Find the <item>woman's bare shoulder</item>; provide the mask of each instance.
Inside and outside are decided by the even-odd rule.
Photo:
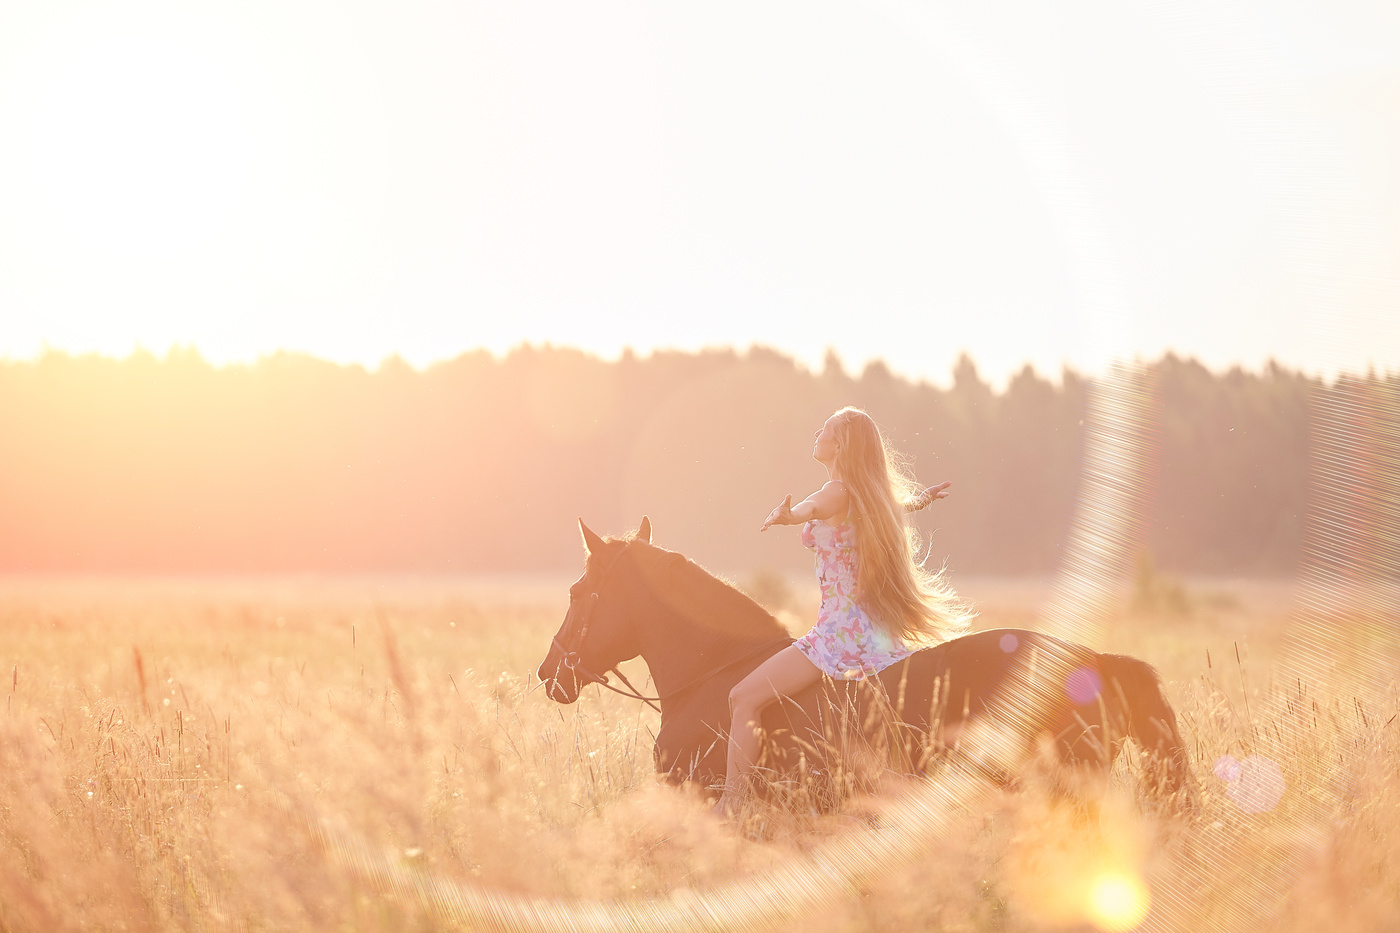
[[[815,510],[814,517],[824,520],[828,520],[838,517],[844,518],[848,510],[849,496],[847,489],[839,480],[832,479],[828,481],[817,493],[813,494],[812,499]]]

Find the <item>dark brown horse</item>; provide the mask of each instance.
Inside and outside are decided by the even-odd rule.
[[[1105,772],[1129,737],[1143,749],[1150,792],[1190,796],[1192,789],[1186,750],[1154,669],[1140,659],[1104,654],[1044,634],[1006,629],[975,633],[919,651],[864,682],[845,683],[828,679],[762,712],[765,746],[760,765],[770,780],[831,775],[854,751],[876,748],[885,760],[876,766],[918,774],[951,755],[999,780],[1012,781],[1016,765],[1038,749],[1049,748],[1075,771]],[[596,682],[630,696],[660,703],[661,725],[653,750],[657,772],[675,782],[692,781],[708,789],[724,782],[730,689],[761,662],[792,641],[774,617],[746,595],[679,554],[650,544],[650,522],[644,518],[635,537],[601,539],[580,522],[587,553],[584,575],[570,588],[570,608],[537,673],[548,695],[559,703],[573,703],[585,685]],[[647,698],[607,682],[618,664],[639,655],[646,660],[658,696]]]

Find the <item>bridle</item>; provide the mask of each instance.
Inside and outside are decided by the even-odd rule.
[[[612,560],[600,576],[600,580],[591,593],[584,597],[585,605],[581,612],[581,620],[575,646],[571,649],[562,644],[557,633],[553,638],[552,646],[560,651],[563,656],[561,663],[574,674],[576,682],[582,677],[586,683],[598,683],[611,688],[605,676],[596,674],[581,664],[581,650],[588,633],[592,613],[599,599],[602,586],[626,551],[626,545]],[[614,666],[608,669],[627,682]],[[566,629],[570,620],[566,615]],[[574,611],[572,605],[570,615]],[[557,675],[553,679],[557,682]]]
[[[625,553],[629,542],[600,575],[599,582],[584,599],[586,605],[578,611],[582,613],[573,647],[569,648],[560,641],[559,634],[553,637],[552,646],[561,652],[563,665],[573,674],[580,688],[590,683],[595,683],[622,696],[642,701],[659,713],[661,709],[655,704],[672,698],[726,669],[747,659],[772,646],[791,643],[792,639],[786,636],[772,639],[691,679],[681,686],[662,695],[647,697],[637,690],[615,664],[602,674],[595,673],[582,664],[580,653],[589,630],[592,614],[598,602],[603,585]],[[608,681],[607,673],[615,674],[627,688],[626,690],[614,686]],[[556,676],[550,679],[558,684],[557,668]]]

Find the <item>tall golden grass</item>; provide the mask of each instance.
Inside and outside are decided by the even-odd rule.
[[[532,688],[531,675],[564,611],[565,582],[139,583],[11,579],[0,581],[6,704],[0,723],[0,928],[7,930],[384,930],[452,928],[457,920],[432,894],[434,883],[487,892],[502,905],[512,896],[554,898],[569,904],[696,897],[806,861],[824,844],[882,833],[880,801],[855,801],[845,812],[816,816],[752,805],[737,828],[712,819],[697,796],[655,786],[650,752],[657,716],[642,705],[598,690],[563,708]],[[1378,709],[1339,695],[1307,694],[1271,675],[1288,608],[1286,591],[1261,587],[1192,595],[1183,605],[1135,604],[1118,617],[1105,648],[1139,655],[1163,669],[1202,791],[1199,812],[1185,819],[1162,813],[1138,792],[1133,756],[1119,762],[1101,796],[1069,802],[1041,790],[1032,770],[1021,793],[982,791],[960,802],[926,843],[852,882],[834,882],[773,925],[801,931],[1142,929],[1378,930],[1400,918],[1400,746],[1394,694]],[[1267,755],[1279,765],[1286,789],[1275,806],[1248,813],[1215,770],[1218,759]],[[1034,591],[981,584],[981,628],[1032,622]],[[800,595],[790,601],[794,626],[812,610]],[[910,791],[892,780],[890,800]],[[405,889],[402,877],[432,882]]]

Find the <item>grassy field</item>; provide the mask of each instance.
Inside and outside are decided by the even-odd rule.
[[[740,829],[718,824],[695,796],[654,786],[650,760],[656,715],[638,703],[591,689],[571,708],[549,703],[530,678],[563,614],[567,580],[138,581],[0,578],[0,653],[7,696],[0,728],[0,928],[7,930],[382,930],[455,928],[457,918],[437,894],[469,891],[504,917],[519,904],[592,905],[666,905],[738,925],[745,906],[715,907],[745,883],[796,877],[839,847],[851,852],[880,835],[880,800],[824,817],[752,808]],[[1346,685],[1295,685],[1279,665],[1293,594],[1284,584],[1199,583],[1113,615],[1100,648],[1139,655],[1160,668],[1190,747],[1203,799],[1192,819],[1161,816],[1136,790],[1136,762],[1128,756],[1095,802],[1063,803],[1029,785],[1021,794],[981,791],[954,802],[926,838],[860,873],[805,891],[769,926],[797,931],[1147,929],[1370,930],[1392,928],[1400,914],[1400,747],[1395,693],[1357,698]],[[970,579],[960,587],[981,606],[978,628],[1033,625],[1042,584]],[[800,588],[781,597],[792,628],[811,616],[815,596]],[[1282,795],[1273,801],[1267,759],[1278,765]],[[907,799],[919,789],[890,785],[888,801]]]

